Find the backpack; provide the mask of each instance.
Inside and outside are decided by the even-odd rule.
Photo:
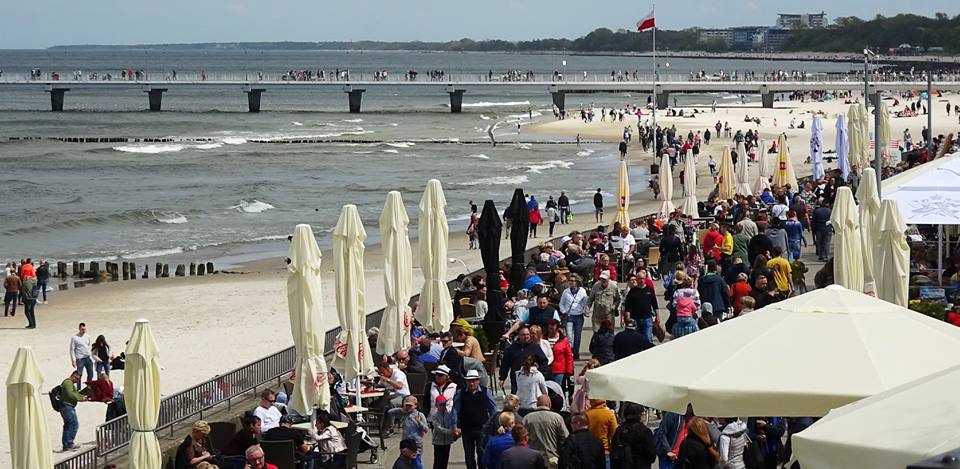
[[[610,457],[610,465],[611,469],[630,469],[635,467],[632,449],[629,445],[629,426],[623,425],[618,428],[615,433],[611,442]]]
[[[55,411],[60,412],[62,408],[67,404],[64,403],[63,388],[59,385],[49,390],[49,396],[52,406]]]

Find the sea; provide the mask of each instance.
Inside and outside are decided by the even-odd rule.
[[[502,210],[517,186],[543,200],[566,191],[573,205],[587,203],[598,186],[612,199],[618,158],[616,145],[595,143],[574,144],[569,137],[527,133],[522,128],[537,119],[552,119],[552,101],[545,88],[467,89],[461,114],[452,114],[444,88],[379,87],[366,90],[362,114],[348,114],[346,96],[338,87],[270,89],[263,94],[262,113],[248,114],[245,94],[231,87],[175,88],[163,95],[163,112],[149,112],[144,91],[73,89],[66,94],[65,112],[49,112],[49,97],[41,87],[0,88],[0,115],[0,261],[26,258],[69,261],[122,260],[169,262],[216,261],[221,268],[285,254],[287,236],[298,223],[310,223],[323,247],[327,248],[342,205],[357,204],[371,242],[378,242],[377,223],[388,190],[401,191],[416,235],[417,206],[428,179],[438,179],[443,183],[451,232],[466,229],[470,203],[492,199]],[[375,70],[388,70],[393,77],[414,69],[424,81],[431,69],[470,79],[517,69],[548,77],[555,71],[573,76],[609,77],[611,70],[637,70],[650,75],[650,58],[553,54],[242,50],[50,50],[0,50],[0,80],[32,70],[119,76],[121,69],[142,69],[154,77],[176,71],[182,76],[202,70],[210,76],[276,76],[291,70],[346,69],[369,80]],[[691,72],[800,70],[838,73],[855,67],[847,63],[674,58],[660,68],[681,78]],[[625,93],[567,96],[567,108],[645,104],[647,96]],[[738,95],[676,95],[679,105],[735,102]],[[636,163],[631,169],[631,186],[636,192],[647,189],[647,164]],[[53,139],[64,137],[121,137],[133,141],[109,143],[68,143]],[[496,148],[489,142],[488,129],[495,124]],[[157,138],[171,140],[159,143],[134,141]],[[338,142],[289,143],[306,139]]]

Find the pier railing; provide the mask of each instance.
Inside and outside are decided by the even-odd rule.
[[[42,83],[60,81],[73,83],[82,82],[100,82],[146,84],[153,82],[216,83],[306,82],[321,83],[375,82],[396,83],[414,82],[427,83],[489,82],[512,83],[522,82],[553,83],[652,82],[654,77],[651,73],[643,74],[625,70],[609,72],[567,70],[563,71],[541,70],[512,73],[493,73],[481,71],[449,71],[432,77],[424,71],[416,75],[393,71],[383,74],[381,70],[363,69],[341,69],[337,70],[325,70],[322,76],[315,70],[308,74],[303,71],[288,72],[262,71],[170,72],[146,72],[141,75],[121,76],[119,71],[45,72],[35,75],[24,72],[3,72],[0,76],[0,83]],[[661,72],[657,79],[662,82],[709,81],[751,83],[770,82],[848,81],[863,81],[863,74],[859,72],[809,72],[805,73],[772,71],[757,73],[732,70],[728,73],[719,73],[703,76],[693,73],[679,73]],[[926,81],[923,73],[881,72],[869,73],[870,82],[901,82]],[[960,81],[960,73],[936,72],[932,74],[932,81]]]

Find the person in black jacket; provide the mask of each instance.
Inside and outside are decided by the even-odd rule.
[[[722,320],[726,312],[731,308],[730,293],[729,288],[725,280],[718,274],[718,265],[716,261],[711,259],[707,263],[707,274],[700,278],[698,284],[698,289],[700,297],[702,303],[710,303],[713,307],[718,320]]]
[[[687,438],[681,443],[677,460],[674,467],[679,467],[683,469],[713,469],[719,461],[719,453],[713,445],[707,426],[706,421],[699,417],[693,417],[690,421]]]
[[[676,264],[682,260],[683,256],[683,242],[680,237],[676,234],[676,226],[668,224],[664,227],[664,231],[659,245],[660,255],[660,261],[658,269],[664,276],[673,269]]]
[[[623,321],[633,319],[640,323],[652,318],[658,306],[655,291],[647,282],[647,275],[645,270],[639,270],[637,274],[628,277],[628,283],[629,287],[624,302],[624,308]]]
[[[611,469],[650,469],[657,456],[654,440],[653,432],[641,422],[643,409],[640,405],[624,401],[623,406],[624,423],[616,431],[613,437],[611,452]]]
[[[606,319],[601,322],[600,329],[596,331],[591,339],[589,350],[592,356],[598,360],[603,365],[610,363],[616,359],[613,348],[614,340],[614,330],[612,320]]]
[[[605,469],[605,453],[601,441],[589,431],[589,423],[585,414],[574,414],[571,420],[572,433],[562,442],[559,453],[558,469]]]
[[[545,355],[539,343],[533,342],[532,343],[530,329],[524,326],[519,329],[519,339],[508,347],[504,355],[503,362],[499,370],[499,385],[503,388],[508,372],[511,378],[511,393],[516,394],[516,374],[521,369],[524,362],[529,356],[534,356],[537,362],[538,369],[547,369],[548,363]]]
[[[619,360],[648,349],[654,346],[647,338],[645,334],[637,330],[637,324],[635,320],[631,319],[625,323],[625,329],[614,336],[613,345],[613,352],[615,360]]]
[[[762,254],[768,256],[768,259],[773,247],[773,243],[766,233],[765,224],[757,223],[758,234],[751,238],[748,244],[748,262],[753,265],[757,256]]]

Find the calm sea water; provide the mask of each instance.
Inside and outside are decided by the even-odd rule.
[[[0,260],[24,257],[55,259],[162,259],[172,261],[219,259],[227,263],[285,253],[285,237],[296,223],[311,223],[325,246],[343,204],[357,204],[373,242],[380,211],[388,190],[402,191],[415,229],[417,204],[427,179],[441,179],[447,196],[451,231],[466,227],[469,200],[494,199],[502,209],[517,185],[544,199],[564,189],[576,201],[588,199],[597,186],[614,193],[616,150],[612,145],[541,144],[528,142],[561,138],[516,132],[516,121],[530,112],[550,114],[550,95],[544,91],[467,90],[463,114],[449,114],[447,96],[439,90],[380,88],[364,94],[363,115],[347,114],[346,96],[337,89],[271,90],[264,94],[261,114],[247,114],[245,95],[234,89],[177,89],[164,94],[164,113],[149,113],[143,91],[72,90],[66,94],[66,113],[50,113],[48,96],[39,89],[4,90],[0,95],[0,187],[6,193],[0,206]],[[36,68],[46,71],[118,72],[124,68],[143,68],[152,74],[171,70],[216,73],[281,73],[289,69],[350,68],[355,73],[387,68],[395,76],[409,69],[475,74],[520,69],[548,75],[567,59],[567,73],[609,74],[612,69],[649,69],[649,61],[611,57],[466,53],[262,51],[0,51],[0,67],[6,76]],[[803,69],[811,71],[840,71],[850,68],[845,64],[675,59],[670,68],[678,74],[700,70],[746,70]],[[207,138],[212,141],[153,144],[72,144],[48,140],[8,141],[19,136],[56,137],[69,136]],[[587,101],[602,105],[621,105],[647,98],[622,94],[567,97],[568,109]],[[248,139],[347,138],[358,142],[334,144],[254,144]],[[497,129],[498,139],[510,142],[496,147],[440,142],[485,140],[488,125],[513,120]],[[680,104],[737,98],[730,96],[678,96]],[[636,165],[633,188],[646,188],[646,169]]]

